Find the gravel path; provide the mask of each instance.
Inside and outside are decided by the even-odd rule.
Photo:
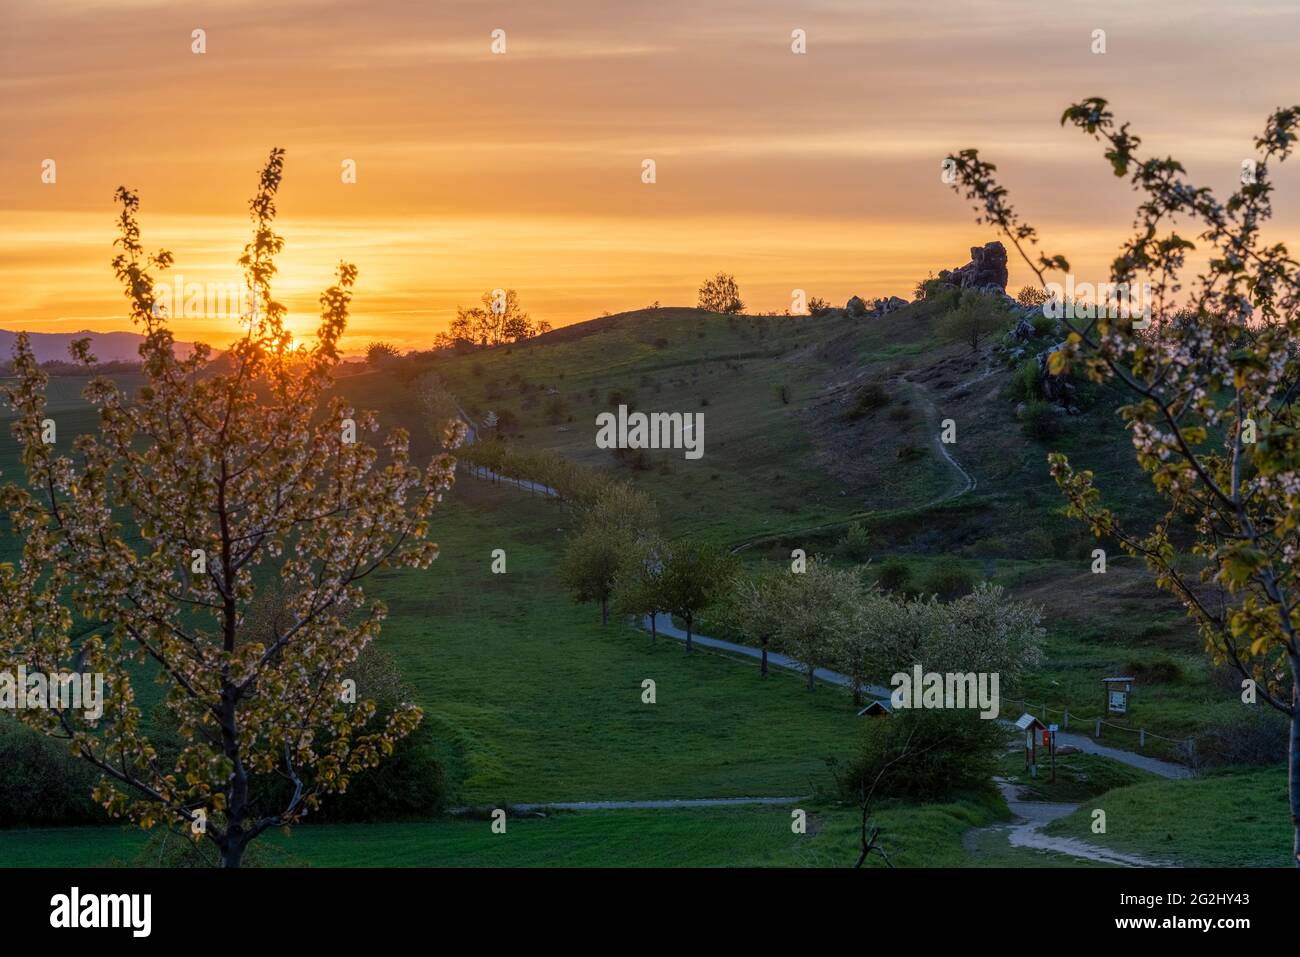
[[[757,660],[761,660],[761,650],[753,647],[692,633],[692,644],[745,656]],[[674,624],[670,615],[661,613],[655,617],[657,633],[683,642],[686,637],[685,631]],[[786,655],[769,651],[768,656],[769,666],[790,670],[805,676],[807,672],[803,665]],[[816,679],[836,686],[851,687],[853,681],[847,676],[827,669],[819,668],[814,671]],[[891,690],[880,686],[864,685],[862,690],[867,696],[883,699],[889,698]],[[651,618],[647,615],[641,624],[644,629],[649,630]]]
[[[1076,804],[1027,801],[1020,800],[1018,787],[1004,780],[998,780],[998,785],[1010,809],[1017,820],[1008,828],[1008,839],[1012,846],[1034,850],[1049,851],[1100,863],[1131,867],[1162,867],[1168,864],[1098,846],[1078,839],[1046,835],[1040,830],[1045,826],[1076,811],[1080,805]]]

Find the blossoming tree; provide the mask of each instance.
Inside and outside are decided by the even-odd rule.
[[[245,850],[266,829],[299,822],[326,794],[345,791],[352,776],[379,763],[422,720],[420,708],[406,704],[378,717],[373,703],[350,692],[346,671],[378,633],[386,610],[362,591],[365,578],[385,566],[427,567],[438,550],[427,538],[429,513],[452,483],[454,460],[443,453],[422,470],[411,463],[405,432],[392,431],[380,450],[361,439],[378,428],[374,414],[355,411],[330,391],[357,270],[344,262],[321,299],[321,319],[314,345],[294,345],[270,286],[283,240],[272,228],[285,157],[272,150],[250,205],[255,234],[240,259],[254,304],[246,332],[220,357],[203,345],[179,359],[150,272],[171,266],[170,253],[146,254],[140,240],[138,195],[122,187],[115,273],[125,288],[133,321],[142,328],[142,387],[132,396],[104,377],[91,379],[84,396],[99,409],[99,429],[67,445],[51,442],[43,373],[24,337],[15,348],[15,380],[5,387],[27,480],[0,489],[0,502],[22,544],[21,559],[0,567],[0,665],[104,673],[109,693],[100,721],[69,710],[22,711],[19,717],[40,731],[67,739],[70,750],[103,772],[94,796],[111,813],[147,827],[165,823],[215,843],[222,866],[238,867]],[[135,692],[142,680],[158,680],[179,747],[153,741]],[[94,364],[85,340],[72,349],[79,362]],[[275,595],[275,615],[259,614],[268,594]],[[74,614],[93,627],[73,630]]]
[[[1119,288],[1149,284],[1150,317],[1102,309],[1068,317],[1069,339],[1051,358],[1052,374],[1077,366],[1095,381],[1117,380],[1134,398],[1123,410],[1138,460],[1167,504],[1164,515],[1149,531],[1134,531],[1104,504],[1090,472],[1075,469],[1063,454],[1050,455],[1050,469],[1076,516],[1147,563],[1157,585],[1180,598],[1215,658],[1230,665],[1241,677],[1243,702],[1262,702],[1289,717],[1290,801],[1296,866],[1300,866],[1300,532],[1300,342],[1300,266],[1283,244],[1266,241],[1261,230],[1272,214],[1270,168],[1292,154],[1300,125],[1300,105],[1274,111],[1254,143],[1256,154],[1242,163],[1239,188],[1224,202],[1191,181],[1175,159],[1139,155],[1140,139],[1116,121],[1104,100],[1093,98],[1069,107],[1061,118],[1102,141],[1116,177],[1126,177],[1141,196],[1133,234],[1113,261],[1110,280]],[[980,218],[1003,231],[1045,286],[1047,270],[1070,268],[1063,256],[1030,258],[1025,247],[1038,242],[1035,229],[1021,221],[994,177],[995,167],[969,149],[948,158],[954,187],[975,203]],[[1203,249],[1205,265],[1182,295],[1188,254]],[[1195,240],[1179,233],[1181,222],[1195,230]]]

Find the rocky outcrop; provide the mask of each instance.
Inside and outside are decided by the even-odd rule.
[[[960,289],[971,289],[1005,294],[1008,279],[1007,254],[1005,247],[1000,241],[992,241],[981,247],[971,247],[971,261],[965,265],[952,270],[942,270],[938,276],[939,280]]]
[[[882,316],[887,315],[900,309],[910,304],[908,301],[897,296],[891,296],[884,298],[876,299],[870,311],[874,315]]]
[[[875,299],[869,304],[858,296],[852,296],[845,305],[845,312],[854,317],[861,317],[878,318],[892,313],[910,304],[907,300],[897,296],[892,296]]]

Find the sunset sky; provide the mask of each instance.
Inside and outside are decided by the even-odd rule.
[[[115,186],[140,190],[145,245],[171,249],[187,282],[234,282],[249,229],[245,205],[270,146],[288,150],[278,229],[287,239],[276,289],[301,336],[315,327],[316,299],[340,257],[360,267],[349,349],[376,338],[420,348],[487,289],[511,286],[534,317],[559,325],[650,304],[693,305],[700,280],[719,270],[734,272],[751,311],[785,310],[795,287],[840,304],[849,296],[905,295],[928,272],[965,263],[969,247],[996,238],[938,178],[945,153],[972,145],[997,164],[1018,208],[1085,279],[1099,280],[1132,221],[1133,195],[1108,171],[1097,144],[1057,123],[1065,105],[1087,96],[1106,96],[1153,152],[1174,154],[1206,186],[1229,192],[1269,110],[1300,100],[1300,9],[1293,0],[1181,0],[1177,3],[1039,0],[775,2],[771,0],[531,0],[527,2],[267,2],[175,3],[122,0],[1,0],[0,276],[8,295],[0,328],[60,331],[130,328],[111,270]],[[1275,238],[1300,243],[1300,164],[1277,173]],[[237,329],[225,316],[176,320],[177,335],[224,345]],[[492,30],[506,30],[507,53],[490,53]],[[806,56],[789,49],[796,27],[808,33]],[[191,53],[191,31],[206,30],[207,53]],[[44,159],[57,162],[57,183],[41,184]],[[657,183],[641,183],[641,163],[656,160]],[[1106,54],[1090,52],[1094,29],[1106,30]],[[355,160],[357,184],[341,183],[341,163]],[[1027,270],[1013,262],[1012,287],[1027,280]]]

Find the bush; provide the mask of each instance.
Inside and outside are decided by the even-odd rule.
[[[1262,705],[1247,706],[1233,717],[1215,722],[1194,737],[1194,752],[1198,765],[1206,767],[1214,767],[1232,765],[1268,765],[1280,763],[1286,760],[1288,729],[1286,719]]]
[[[1015,298],[1018,303],[1023,306],[1036,306],[1045,304],[1048,299],[1046,292],[1040,288],[1026,285],[1020,289]]]
[[[382,366],[395,361],[400,358],[400,352],[395,345],[383,341],[374,341],[367,346],[366,361],[372,366]]]
[[[91,765],[70,755],[63,744],[29,729],[8,715],[0,715],[0,827],[27,826],[53,826],[107,822],[107,814],[92,801],[90,793],[99,775]]]
[[[950,599],[960,597],[970,592],[974,584],[973,577],[958,560],[950,556],[946,556],[935,562],[926,577],[923,589],[927,594],[931,593],[945,599]]]
[[[875,381],[864,384],[858,391],[853,404],[845,415],[846,420],[855,421],[889,404],[890,396],[882,384]]]
[[[890,558],[880,566],[876,581],[877,585],[881,588],[894,593],[901,594],[908,592],[910,588],[912,575],[910,566],[900,559]]]
[[[637,398],[635,390],[629,389],[614,389],[607,392],[606,405],[611,410],[616,410],[621,405],[625,405],[630,413],[636,406]]]
[[[736,314],[744,311],[744,303],[740,298],[736,281],[733,275],[720,272],[713,278],[706,280],[699,289],[698,308],[711,312],[730,314]]]
[[[1042,337],[1055,334],[1058,327],[1057,320],[1054,319],[1038,311],[1030,318],[1030,322],[1034,330],[1035,336]]]
[[[855,522],[849,526],[839,544],[839,550],[841,555],[853,561],[865,561],[869,556],[870,538],[866,528],[861,522]]]
[[[310,812],[307,820],[311,822],[351,822],[426,819],[440,815],[446,806],[447,798],[443,769],[436,757],[437,738],[427,716],[413,732],[397,742],[391,756],[378,766],[352,775],[346,792],[323,794],[320,808]],[[356,684],[358,701],[373,700],[377,708],[369,727],[380,727],[399,704],[413,699],[414,693],[405,683],[392,659],[373,643],[366,648],[347,674]],[[288,781],[261,784],[268,794],[270,807],[286,806],[293,789]],[[169,712],[162,711],[158,721],[174,723]],[[182,845],[177,850],[189,853]]]
[[[918,281],[914,289],[914,299],[921,300],[928,300],[934,297],[937,293],[946,288],[953,288],[949,285],[936,277],[931,273],[926,279]]]
[[[926,801],[940,801],[961,793],[986,788],[1007,745],[1008,733],[998,721],[980,719],[976,711],[901,710],[886,718],[865,719],[862,750],[841,770],[837,765],[834,769],[842,798],[856,803],[863,787],[869,788],[885,766],[907,748],[908,755],[889,766],[875,787],[876,798],[892,797]]]
[[[983,340],[989,336],[1003,330],[1009,325],[1011,317],[1000,301],[982,293],[971,291],[966,291],[961,294],[956,308],[949,311],[938,323],[937,330],[942,338],[948,341],[965,342],[975,352]]]
[[[1041,400],[1028,403],[1022,418],[1021,428],[1024,435],[1037,441],[1049,441],[1061,435],[1061,425],[1058,413],[1050,403]]]
[[[554,395],[547,398],[543,410],[548,420],[552,424],[558,424],[563,421],[567,413],[567,407],[561,396]]]
[[[1183,675],[1182,669],[1178,662],[1169,657],[1160,657],[1155,659],[1145,660],[1131,660],[1124,665],[1124,674],[1133,677],[1141,684],[1166,684],[1180,681]]]
[[[1015,370],[1008,386],[1008,395],[1010,399],[1028,402],[1042,401],[1040,369],[1036,358],[1028,358],[1021,361]]]

